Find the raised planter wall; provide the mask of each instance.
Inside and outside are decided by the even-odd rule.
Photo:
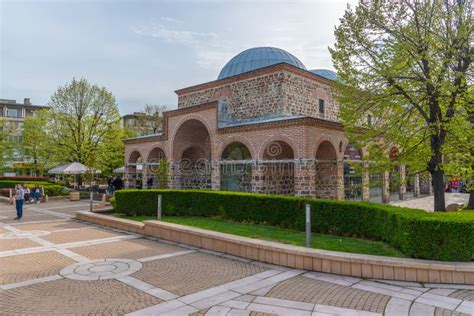
[[[151,220],[143,223],[90,212],[76,212],[77,219],[130,232],[142,234],[228,254],[254,260],[293,268],[358,277],[405,281],[427,282],[431,283],[464,284],[474,285],[474,264],[467,262],[447,262],[387,257],[347,253],[306,248],[205,230],[186,226]]]

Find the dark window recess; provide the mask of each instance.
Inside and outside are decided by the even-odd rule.
[[[325,101],[323,99],[319,99],[319,112],[320,114],[324,114],[325,112]]]

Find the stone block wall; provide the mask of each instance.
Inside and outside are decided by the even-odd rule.
[[[284,112],[289,114],[309,116],[328,120],[337,121],[338,106],[334,98],[330,86],[292,73],[285,73],[283,85],[283,94]],[[320,99],[324,100],[325,109],[323,114],[319,112],[319,101]]]
[[[323,82],[309,72],[303,74],[290,71],[270,68],[258,75],[238,77],[231,80],[215,81],[207,84],[201,89],[186,91],[178,93],[178,108],[186,108],[219,100],[226,100],[228,116],[238,119],[245,119],[281,115],[299,115],[315,117],[333,121],[337,121],[338,106],[335,102],[329,83]],[[319,112],[319,99],[325,100],[325,111],[323,115]]]
[[[243,119],[268,116],[272,116],[282,114],[284,109],[283,102],[282,85],[284,74],[281,72],[272,73],[262,76],[223,84],[206,89],[178,96],[178,108],[184,108],[214,101],[226,99],[228,103],[228,114],[238,119]]]

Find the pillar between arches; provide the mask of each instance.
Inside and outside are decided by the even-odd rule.
[[[212,161],[211,164],[211,189],[214,190],[220,190],[220,164],[216,161]]]
[[[252,182],[251,180],[252,188],[252,192],[255,193],[266,193],[267,189],[265,183],[265,170],[266,166],[263,164],[259,164],[257,161],[256,163],[252,165]]]
[[[336,199],[339,200],[344,200],[344,162],[342,161],[337,161],[336,170]]]
[[[316,178],[316,169],[314,161],[303,161],[295,164],[294,169],[294,190],[296,196],[301,196],[316,197],[316,190],[315,186]]]

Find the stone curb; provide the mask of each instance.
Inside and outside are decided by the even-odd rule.
[[[467,262],[448,262],[402,258],[397,258],[347,253],[307,248],[216,232],[175,224],[152,220],[140,222],[105,215],[79,211],[75,214],[77,219],[136,233],[142,234],[210,250],[258,261],[299,269],[357,277],[404,281],[474,285],[474,264]]]

